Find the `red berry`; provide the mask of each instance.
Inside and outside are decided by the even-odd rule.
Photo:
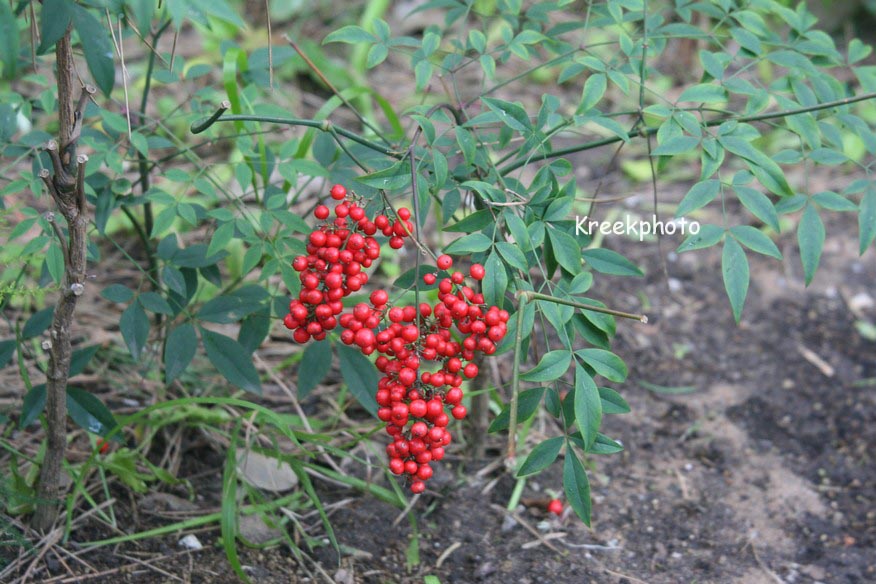
[[[425,482],[418,480],[412,482],[410,487],[411,491],[415,494],[419,494],[425,491]]]
[[[394,458],[390,460],[389,466],[390,470],[393,474],[400,475],[404,473],[405,467],[405,463],[399,458]]]
[[[327,219],[330,213],[329,208],[324,205],[318,205],[314,211],[314,216],[318,219],[323,220]]]
[[[388,293],[383,290],[375,290],[370,296],[371,303],[375,306],[385,306],[388,301]]]
[[[485,275],[485,268],[480,264],[473,264],[470,268],[470,276],[476,280],[482,280]]]
[[[420,399],[410,402],[409,409],[410,415],[415,417],[420,418],[424,417],[427,413],[428,407],[426,402]]]
[[[337,184],[331,188],[330,194],[332,198],[336,200],[342,200],[346,197],[347,193],[346,189],[343,185]]]
[[[437,265],[439,269],[445,270],[450,268],[453,264],[452,258],[448,255],[444,254],[437,258]]]
[[[109,449],[109,442],[103,439],[99,439],[97,442],[97,448],[100,454],[105,454]]]
[[[562,502],[558,499],[552,499],[548,505],[548,512],[552,513],[558,516],[562,514],[563,510],[563,506]]]

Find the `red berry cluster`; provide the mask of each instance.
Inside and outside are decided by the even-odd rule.
[[[425,491],[425,482],[434,474],[429,462],[442,460],[445,446],[451,442],[451,434],[447,429],[450,419],[444,409],[449,406],[452,418],[462,420],[468,412],[462,402],[462,381],[478,376],[478,366],[471,362],[478,351],[491,355],[507,331],[508,313],[494,306],[486,308],[483,296],[466,285],[463,272],[455,272],[438,284],[438,301],[433,305],[421,303],[418,308],[412,306],[387,308],[373,301],[378,291],[372,294],[372,306],[358,304],[350,318],[341,317],[341,326],[347,329],[340,335],[343,342],[358,345],[364,353],[379,352],[375,365],[384,375],[379,382],[376,397],[379,418],[387,424],[386,431],[395,441],[386,447],[390,469],[394,474],[410,476],[412,493]],[[377,332],[368,328],[369,321],[380,320],[381,314],[389,323]],[[482,266],[475,264],[469,272],[473,279],[480,280],[484,275]],[[438,267],[446,270],[452,266],[451,257],[444,255],[438,258]],[[437,274],[425,274],[424,281],[434,284],[437,280]],[[454,327],[463,337],[461,342],[455,339],[452,331]]]
[[[378,352],[375,365],[383,375],[377,386],[378,418],[387,423],[386,430],[394,441],[386,447],[391,473],[408,476],[412,492],[421,493],[434,472],[429,463],[444,458],[444,449],[452,439],[447,427],[451,418],[462,419],[466,414],[461,386],[464,380],[478,376],[478,367],[473,361],[478,351],[490,356],[507,331],[508,311],[485,305],[483,295],[466,285],[466,276],[458,270],[438,282],[438,273],[427,273],[422,278],[427,285],[438,283],[438,301],[433,304],[423,302],[418,306],[390,306],[388,292],[378,289],[370,294],[370,303],[361,302],[345,313],[341,299],[362,286],[368,279],[361,270],[379,256],[380,246],[371,236],[379,229],[390,238],[390,246],[397,249],[412,229],[409,210],[400,209],[395,224],[381,214],[371,223],[362,213],[354,226],[337,221],[353,215],[354,204],[345,200],[346,207],[333,223],[321,226],[312,234],[307,256],[297,257],[293,266],[300,272],[303,286],[299,299],[292,301],[285,323],[298,342],[325,338],[325,332],[340,324],[342,343],[358,347],[366,356]],[[472,279],[480,281],[486,276],[483,266],[474,263],[468,272]],[[438,257],[437,268],[449,270],[453,263],[448,254]],[[346,199],[346,189],[337,184],[332,190],[333,199]],[[351,250],[350,243],[355,235],[363,235],[363,245]],[[316,217],[324,221],[328,218],[328,210],[317,207]],[[327,245],[332,234],[337,236],[337,245]],[[325,233],[325,243],[321,237],[313,241],[314,233]],[[341,257],[346,251],[354,255],[345,262]]]
[[[309,235],[306,250],[308,255],[296,257],[291,266],[299,273],[302,286],[298,299],[291,302],[283,325],[294,331],[293,338],[301,344],[312,338],[322,341],[328,331],[337,327],[339,315],[343,312],[343,298],[363,287],[369,279],[362,269],[367,268],[380,256],[381,246],[373,236],[379,232],[388,237],[390,247],[397,250],[403,246],[404,240],[413,230],[409,209],[399,208],[395,222],[382,214],[375,217],[373,221],[367,217],[365,211],[342,185],[333,185],[330,196],[338,202],[334,209],[335,219],[329,219],[331,212],[326,205],[318,205],[313,214],[321,222]]]

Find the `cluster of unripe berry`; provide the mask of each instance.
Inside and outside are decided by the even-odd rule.
[[[397,250],[412,230],[409,211],[400,208],[394,223],[381,214],[371,222],[362,212],[353,228],[348,222],[337,223],[360,208],[347,199],[345,187],[334,185],[331,197],[342,201],[335,210],[338,220],[318,227],[311,233],[307,256],[296,258],[293,267],[301,273],[302,289],[299,299],[292,301],[285,322],[297,342],[325,338],[326,331],[341,326],[340,339],[344,344],[357,347],[366,355],[377,354],[375,365],[383,375],[376,390],[377,412],[393,442],[386,447],[391,473],[408,477],[412,492],[421,493],[433,472],[430,462],[441,460],[452,437],[447,428],[451,418],[462,420],[466,414],[461,386],[464,380],[476,377],[480,371],[474,360],[478,352],[491,356],[507,331],[508,312],[485,304],[483,295],[466,285],[466,275],[456,270],[438,281],[439,273],[427,273],[422,278],[427,285],[439,284],[437,300],[434,304],[422,302],[417,306],[390,306],[387,291],[379,289],[369,294],[370,303],[362,302],[345,312],[342,299],[368,281],[361,269],[379,256],[380,246],[372,236],[376,228],[389,238],[389,245]],[[483,266],[474,263],[468,273],[473,280],[480,281],[486,276]],[[437,268],[445,271],[453,267],[451,256],[443,255],[437,259]],[[325,222],[329,212],[318,209],[317,218]],[[364,240],[353,249],[350,245],[356,234]],[[338,237],[338,245],[327,246],[331,235]],[[343,204],[347,208],[337,214]]]

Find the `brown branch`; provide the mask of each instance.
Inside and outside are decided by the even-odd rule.
[[[87,155],[76,155],[76,143],[79,136],[85,107],[93,89],[85,86],[77,102],[73,95],[74,63],[69,29],[56,45],[56,50],[59,120],[59,141],[51,140],[47,146],[54,172],[44,168],[39,174],[60,212],[66,220],[68,233],[66,239],[55,221],[54,214],[47,218],[59,239],[64,253],[65,268],[62,285],[62,294],[56,305],[49,340],[45,341],[49,354],[46,389],[46,414],[47,446],[40,470],[36,507],[32,522],[33,528],[44,532],[52,528],[58,517],[61,468],[65,456],[66,438],[66,392],[72,355],[71,331],[76,303],[85,290],[87,227],[86,203],[84,181]]]

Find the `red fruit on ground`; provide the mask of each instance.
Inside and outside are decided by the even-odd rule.
[[[563,510],[563,506],[562,502],[558,499],[552,499],[548,505],[548,512],[552,513],[558,516],[562,514]]]

